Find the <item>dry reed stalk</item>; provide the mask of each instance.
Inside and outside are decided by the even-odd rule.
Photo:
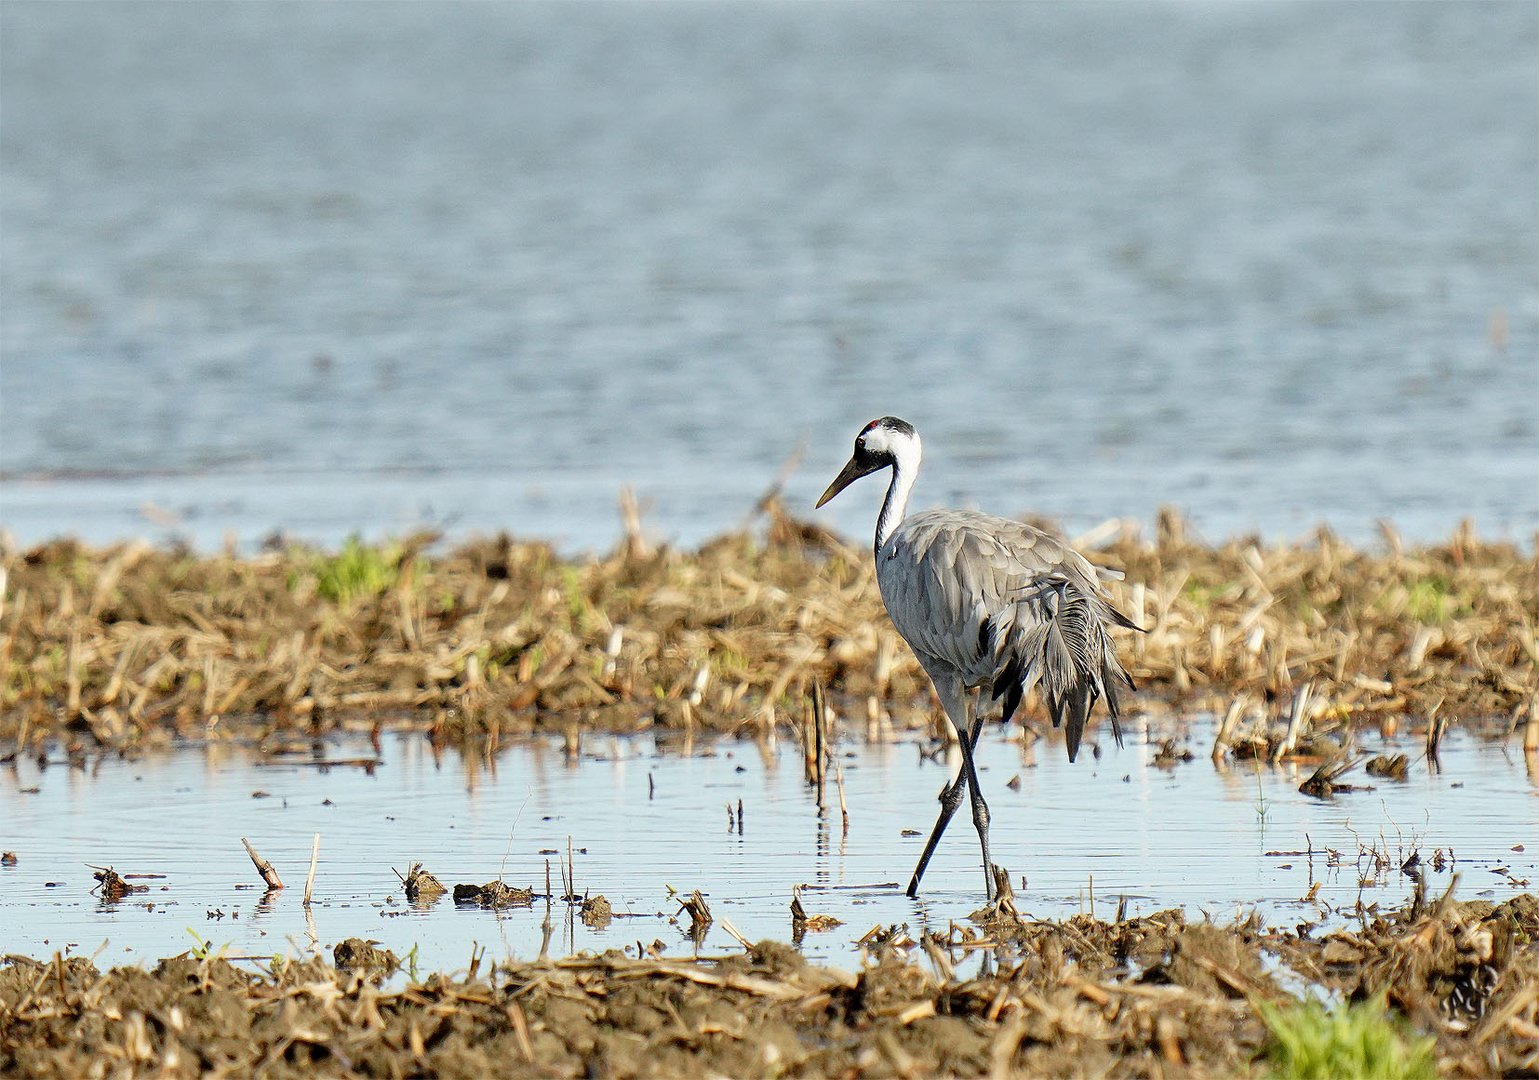
[[[1439,751],[1442,736],[1446,727],[1447,719],[1439,714],[1441,701],[1433,705],[1428,714],[1428,725],[1426,739],[1425,752],[1427,759],[1432,766],[1436,767],[1439,762]]]
[[[72,629],[70,633],[66,664],[67,675],[65,711],[67,717],[73,719],[80,716],[82,688],[80,668],[81,664],[81,645],[78,631]]]
[[[1307,720],[1311,694],[1313,690],[1313,682],[1306,681],[1297,691],[1292,703],[1287,729],[1284,737],[1274,750],[1271,757],[1273,763],[1279,762],[1294,750]]]
[[[306,908],[310,905],[317,867],[320,842],[320,834],[316,833],[313,838],[312,853],[303,898],[303,903]]]
[[[723,915],[718,921],[719,925],[747,951],[752,951],[753,947],[752,943]]]
[[[1242,693],[1232,699],[1223,719],[1220,723],[1216,734],[1211,756],[1216,761],[1222,760],[1235,728],[1248,704],[1247,696]]]
[[[503,1007],[514,1032],[522,1058],[526,1064],[532,1064],[535,1060],[535,1054],[530,1034],[530,1029],[524,1009],[517,1000],[511,1000]]]
[[[647,559],[651,554],[650,548],[645,539],[641,525],[641,511],[633,491],[628,487],[622,487],[619,496],[619,507],[624,538],[624,549],[626,558],[634,560]]]
[[[567,846],[566,860],[562,867],[564,894],[563,899],[570,903],[576,901],[575,878],[575,864],[573,856],[573,843],[572,838],[569,834]]]

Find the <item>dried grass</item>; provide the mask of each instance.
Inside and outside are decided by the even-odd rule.
[[[688,553],[627,542],[605,557],[565,560],[547,545],[497,537],[439,551],[432,535],[368,550],[353,543],[335,555],[293,546],[245,558],[129,544],[95,550],[68,539],[0,555],[5,580],[0,620],[0,735],[21,745],[61,735],[78,745],[130,746],[175,735],[268,734],[286,729],[417,724],[446,739],[539,729],[636,731],[655,726],[756,734],[799,723],[813,682],[829,687],[831,712],[863,717],[870,731],[933,724],[929,684],[883,613],[868,550],[788,517],[771,500],[763,532],[731,534]],[[1191,539],[1179,518],[1165,513],[1149,541],[1124,526],[1095,552],[1097,560],[1127,571],[1115,600],[1149,632],[1119,640],[1146,707],[1158,702],[1228,715],[1227,739],[1237,753],[1255,742],[1254,721],[1275,719],[1307,681],[1309,722],[1359,717],[1497,718],[1516,728],[1533,707],[1539,651],[1539,558],[1510,544],[1481,542],[1465,527],[1444,544],[1407,549],[1388,529],[1380,551],[1357,550],[1323,530],[1307,542],[1269,545],[1243,538],[1213,548]]]

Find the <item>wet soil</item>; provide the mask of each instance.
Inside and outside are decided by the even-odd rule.
[[[1023,920],[1006,905],[976,923],[913,940],[901,925],[872,931],[859,972],[810,966],[792,946],[768,942],[710,961],[606,953],[401,980],[400,959],[362,938],[342,942],[332,960],[255,962],[182,955],[147,969],[96,970],[86,959],[8,957],[0,968],[0,1074],[55,1076],[126,1074],[490,1075],[515,1069],[538,1075],[1243,1075],[1258,1071],[1269,1037],[1257,1006],[1304,995],[1355,1001],[1382,992],[1415,1029],[1434,1035],[1444,1076],[1533,1075],[1539,1068],[1539,900],[1526,893],[1500,904],[1419,900],[1403,911],[1285,929],[1189,922],[1178,909],[1132,919]],[[648,549],[634,538],[608,557],[576,561],[503,537],[436,553],[434,537],[336,555],[282,545],[258,557],[202,556],[138,544],[96,551],[68,541],[0,554],[0,738],[24,756],[62,747],[73,764],[95,749],[134,750],[185,738],[255,737],[268,752],[327,731],[406,725],[437,739],[481,739],[490,755],[504,734],[556,730],[574,745],[584,731],[701,730],[750,736],[801,723],[815,686],[828,687],[830,711],[873,731],[937,728],[927,681],[883,615],[867,551],[773,511],[765,534],[729,536],[691,553]],[[1167,516],[1149,541],[1127,531],[1102,538],[1095,558],[1128,573],[1114,600],[1149,632],[1120,639],[1146,711],[1172,705],[1222,716],[1215,757],[1321,757],[1321,782],[1338,791],[1355,724],[1425,726],[1430,760],[1448,719],[1539,731],[1539,556],[1462,532],[1443,545],[1406,551],[1387,530],[1382,551],[1356,551],[1324,532],[1302,544],[1201,544]],[[454,888],[455,899],[495,907],[532,898],[497,881]],[[596,895],[582,913],[597,923],[614,914]],[[102,887],[135,888],[102,867]],[[426,896],[445,885],[425,874],[415,881]],[[1191,756],[1173,744],[1167,768]],[[712,919],[701,897],[696,925]]]
[[[1330,932],[1188,922],[1178,910],[1127,920],[1022,921],[1008,914],[915,943],[898,933],[870,949],[857,972],[809,965],[793,947],[769,941],[714,960],[632,959],[615,952],[429,976],[390,990],[368,943],[356,942],[334,967],[318,959],[269,966],[184,955],[141,969],[97,970],[85,959],[8,957],[0,971],[0,1074],[38,1076],[239,1074],[478,1077],[509,1072],[545,1076],[871,1076],[994,1075],[1221,1076],[1262,1074],[1269,1036],[1257,1006],[1308,994],[1344,1002],[1383,992],[1411,1030],[1434,1035],[1441,1076],[1532,1076],[1539,1060],[1539,899],[1527,893],[1501,904],[1425,901]],[[982,948],[994,957],[986,974],[963,980],[952,977],[952,958]]]

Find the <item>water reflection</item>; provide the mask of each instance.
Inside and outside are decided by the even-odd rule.
[[[715,953],[738,948],[732,929],[750,940],[793,936],[793,886],[801,885],[804,911],[840,919],[840,927],[797,936],[808,956],[850,967],[866,937],[954,935],[981,904],[970,830],[946,838],[916,900],[902,892],[954,762],[921,741],[838,742],[834,758],[849,811],[848,828],[832,791],[819,809],[794,740],[707,743],[676,732],[636,738],[591,737],[576,755],[563,737],[452,751],[415,734],[387,732],[373,740],[325,741],[296,758],[226,741],[192,744],[132,761],[102,755],[60,769],[58,759],[12,760],[0,780],[14,865],[0,866],[0,950],[32,954],[103,949],[105,963],[172,954],[189,946],[188,930],[238,956],[324,951],[348,936],[376,940],[427,969],[462,966],[477,942],[499,956],[610,949]],[[1121,749],[1106,741],[1071,767],[1055,739],[990,730],[980,748],[980,773],[991,800],[994,842],[1023,914],[1052,919],[1091,910],[1139,915],[1174,906],[1223,919],[1253,910],[1271,921],[1313,920],[1361,903],[1389,905],[1460,878],[1459,896],[1503,899],[1535,879],[1539,758],[1455,729],[1443,741],[1440,772],[1419,759],[1420,738],[1370,730],[1359,741],[1413,759],[1406,781],[1353,776],[1366,789],[1319,801],[1297,791],[1313,766],[1218,762],[1183,752],[1211,740],[1211,726],[1139,718]],[[531,892],[532,906],[457,905],[450,897],[405,899],[402,873],[419,861],[445,884],[499,882]],[[290,879],[290,888],[261,893],[239,837],[245,836]],[[92,894],[92,867],[110,867],[148,890],[111,901]],[[313,834],[322,836],[313,904],[301,903]],[[681,905],[698,890],[714,921],[694,920]]]

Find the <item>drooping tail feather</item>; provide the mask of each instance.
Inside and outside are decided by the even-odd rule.
[[[1024,694],[1039,686],[1055,727],[1064,727],[1069,760],[1075,761],[1091,710],[1100,698],[1105,697],[1117,746],[1122,746],[1120,690],[1133,688],[1132,680],[1121,666],[1106,628],[1106,621],[1134,629],[1132,622],[1097,596],[1089,595],[1071,579],[1055,576],[1018,602],[1014,623],[1008,632],[1014,646],[992,685],[993,698],[1004,698],[1004,720],[1012,718]]]

